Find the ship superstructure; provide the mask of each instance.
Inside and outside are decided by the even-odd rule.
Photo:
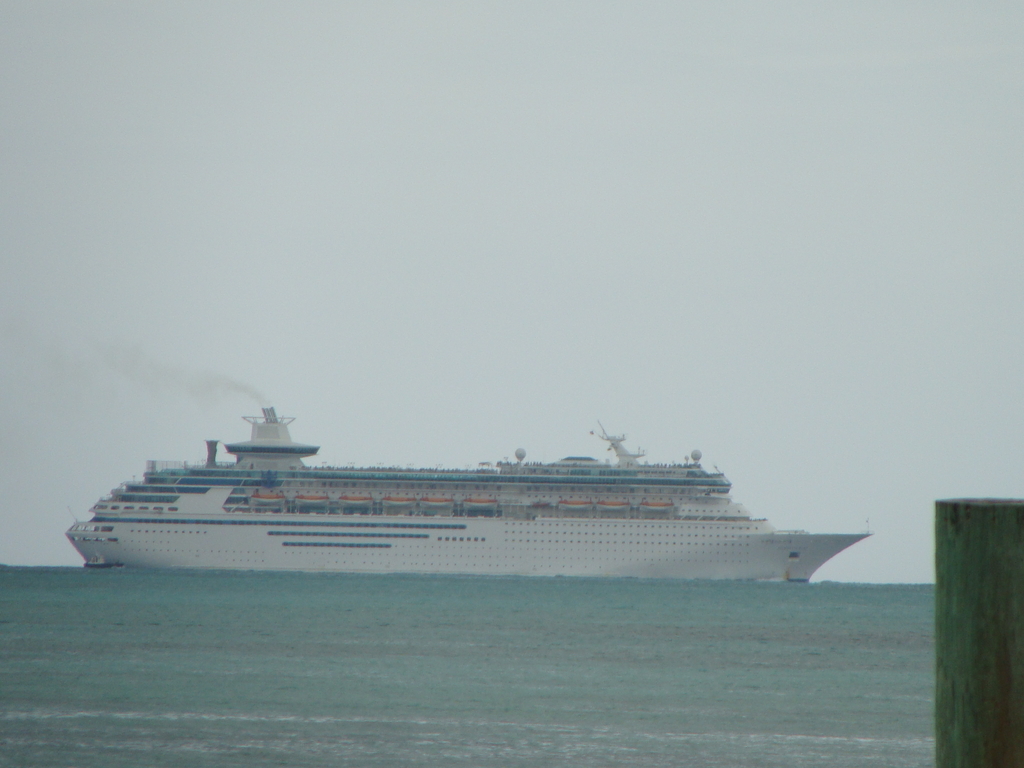
[[[730,498],[731,485],[721,472],[703,469],[699,450],[682,463],[650,464],[624,446],[626,435],[597,434],[616,457],[616,464],[574,455],[551,463],[525,463],[525,451],[516,450],[516,460],[482,464],[473,470],[382,467],[306,467],[302,459],[316,455],[320,447],[292,441],[287,418],[278,417],[273,408],[264,408],[262,417],[245,417],[252,427],[249,441],[224,444],[234,463],[217,462],[217,441],[207,441],[207,461],[201,464],[149,461],[142,482],[126,482],[93,506],[91,521],[74,525],[66,534],[89,566],[179,567],[392,572],[623,576],[807,580],[823,562],[869,534],[812,534],[802,531],[779,531]]]

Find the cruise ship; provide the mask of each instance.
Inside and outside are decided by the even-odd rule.
[[[869,534],[824,534],[777,530],[766,520],[754,518],[730,497],[731,484],[721,472],[706,470],[696,449],[683,463],[651,464],[625,447],[625,435],[595,434],[615,457],[604,461],[587,456],[571,456],[549,463],[526,462],[525,450],[515,451],[516,461],[484,462],[474,469],[306,466],[302,460],[318,454],[319,446],[293,442],[289,429],[292,418],[278,417],[274,408],[264,408],[261,417],[244,417],[252,425],[249,441],[223,444],[234,462],[218,462],[218,440],[207,441],[207,460],[200,463],[148,461],[142,482],[125,482],[91,507],[91,520],[73,525],[65,534],[90,567],[200,568],[395,573],[596,576],[807,581],[823,563]]]

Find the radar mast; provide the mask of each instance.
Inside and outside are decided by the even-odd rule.
[[[647,454],[640,448],[636,453],[631,453],[622,445],[628,436],[624,434],[620,435],[609,435],[603,426],[600,421],[597,421],[601,430],[600,434],[590,433],[609,443],[608,450],[614,450],[620,467],[634,467],[638,466],[638,459],[643,457]]]

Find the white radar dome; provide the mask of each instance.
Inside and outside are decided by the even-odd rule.
[[[695,461],[699,461],[702,457],[702,452],[698,449],[696,449],[691,452],[691,458]]]
[[[518,448],[515,452],[515,456],[517,460],[522,461],[526,456],[526,451],[522,448]]]

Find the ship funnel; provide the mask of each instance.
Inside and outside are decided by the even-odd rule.
[[[215,467],[219,440],[206,440],[207,454],[206,467]]]
[[[227,452],[236,456],[238,462],[245,462],[250,468],[269,469],[293,469],[302,467],[301,458],[315,455],[320,450],[318,446],[295,443],[290,436],[288,426],[294,419],[290,417],[279,417],[273,407],[264,407],[261,416],[248,416],[243,418],[252,425],[251,439],[247,442],[224,444]]]

